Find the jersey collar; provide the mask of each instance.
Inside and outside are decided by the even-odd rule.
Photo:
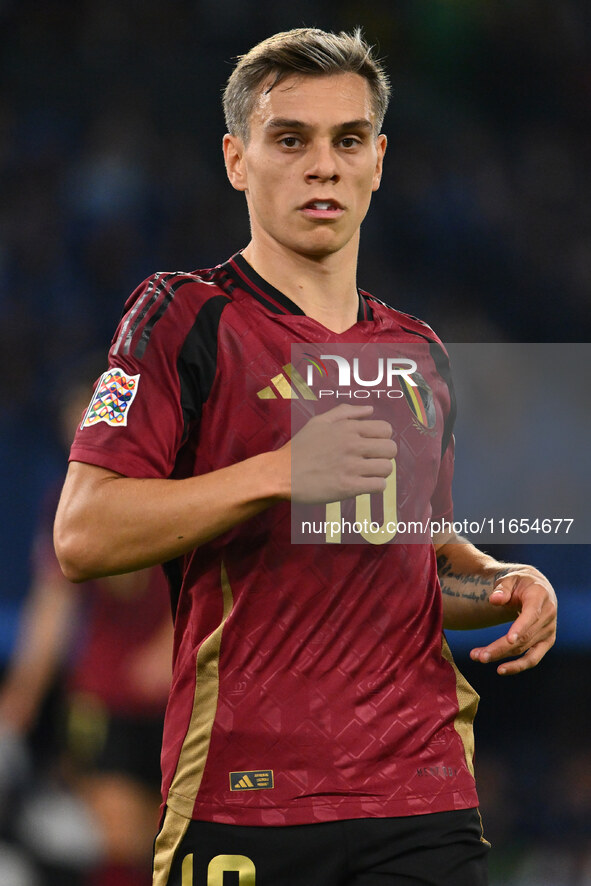
[[[302,316],[306,316],[304,311],[283,293],[264,280],[248,263],[241,253],[237,253],[222,266],[239,288],[249,293],[269,310],[278,314],[290,314]],[[373,311],[368,301],[358,289],[359,302],[357,322],[373,319]]]

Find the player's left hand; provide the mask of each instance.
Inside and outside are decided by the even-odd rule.
[[[553,587],[543,574],[531,566],[517,564],[511,566],[495,583],[489,601],[492,605],[506,608],[518,613],[505,635],[486,646],[472,649],[470,655],[473,660],[485,663],[515,657],[515,661],[504,661],[496,670],[501,675],[513,675],[536,666],[555,642],[557,622],[557,599]]]

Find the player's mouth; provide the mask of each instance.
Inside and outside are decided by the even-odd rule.
[[[345,210],[338,201],[330,199],[313,199],[299,207],[299,211],[307,217],[311,219],[315,219],[326,220],[324,219],[334,220],[341,217]]]

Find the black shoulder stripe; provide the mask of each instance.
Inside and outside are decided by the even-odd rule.
[[[390,305],[382,300],[378,298],[374,295],[363,291],[362,293],[366,300],[375,302],[388,309],[394,312],[394,308]]]
[[[132,354],[139,358],[143,357],[155,325],[164,314],[176,293],[183,285],[198,280],[195,276],[177,272],[162,274],[155,274],[149,283],[144,292],[130,310],[122,325],[113,353]],[[158,308],[152,315],[141,331],[138,339],[136,335],[149,312],[160,300]],[[134,347],[134,337],[137,341]]]
[[[149,282],[144,292],[133,305],[124,319],[113,351],[114,355],[120,352],[127,354],[129,353],[134,332],[145,315],[151,304],[159,297],[159,293],[165,279],[169,279],[173,274],[167,275],[161,279],[161,275],[157,272]]]
[[[427,334],[401,326],[403,331],[421,338],[430,343],[438,344],[437,339],[433,336],[428,336]]]
[[[189,424],[199,418],[202,407],[209,396],[215,376],[217,365],[218,330],[223,310],[231,301],[227,295],[216,295],[207,300],[198,312],[193,325],[186,338],[178,358],[177,364],[181,393],[181,404],[186,432]]]
[[[217,286],[218,286],[230,295],[231,295],[237,287],[231,277],[223,267],[216,267],[209,272],[204,278],[209,282],[215,282]]]
[[[158,293],[155,292],[150,304],[146,306],[141,315],[137,320],[131,335],[137,329],[144,318],[150,306],[154,304],[161,297],[163,292],[165,293],[161,300],[157,310],[153,314],[143,328],[139,339],[134,350],[134,356],[140,359],[144,356],[146,349],[156,323],[161,319],[179,289],[186,284],[191,282],[195,282],[196,278],[183,275],[170,284],[170,276],[163,282]]]

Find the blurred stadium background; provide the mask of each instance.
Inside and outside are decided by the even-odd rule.
[[[224,129],[219,97],[233,58],[270,33],[306,24],[335,29],[360,26],[386,59],[395,91],[385,128],[390,140],[384,181],[363,229],[360,284],[380,298],[429,321],[447,342],[586,342],[591,333],[591,5],[585,0],[359,0],[302,0],[297,4],[241,0],[0,0],[0,368],[4,392],[0,400],[1,539],[0,668],[8,661],[29,579],[31,544],[44,492],[65,470],[55,419],[61,394],[83,356],[107,346],[127,294],[153,270],[206,267],[224,259],[247,243],[247,220],[242,198],[226,182],[220,149]],[[492,868],[494,886],[584,886],[591,883],[591,548],[585,544],[499,550],[508,559],[529,559],[548,572],[563,603],[558,647],[537,670],[507,681],[468,661],[466,637],[451,638],[459,665],[483,697],[477,725],[477,768],[486,833],[494,845]],[[19,848],[6,802],[0,815],[1,847]],[[18,886],[14,875],[0,853],[0,885]],[[44,746],[42,736],[31,740],[35,754]]]

